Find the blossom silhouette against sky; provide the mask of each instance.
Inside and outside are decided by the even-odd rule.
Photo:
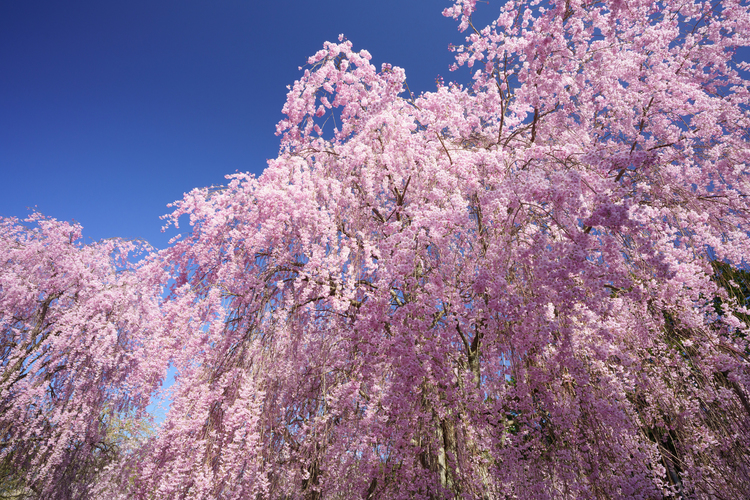
[[[159,216],[171,211],[165,206],[195,187],[225,184],[224,176],[239,171],[260,174],[280,146],[275,130],[289,85],[302,75],[298,68],[327,40],[334,40],[343,32],[358,49],[368,49],[376,65],[386,62],[406,68],[408,85],[414,93],[434,89],[437,75],[450,79],[448,68],[453,59],[447,45],[464,41],[453,22],[440,14],[451,2],[437,5],[427,0],[348,2],[342,0],[263,2],[148,2],[143,0],[121,3],[82,1],[69,4],[40,0],[4,2],[0,7],[0,159],[1,184],[0,215],[25,217],[30,206],[51,217],[81,222],[86,240],[114,237],[141,238],[162,249],[170,237],[161,233]],[[480,15],[498,14],[501,2],[480,5]]]

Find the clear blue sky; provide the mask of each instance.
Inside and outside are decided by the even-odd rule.
[[[261,174],[267,160],[277,155],[279,140],[274,134],[289,85],[300,76],[298,68],[328,40],[334,40],[343,32],[355,47],[369,50],[377,67],[385,61],[406,69],[408,86],[416,93],[434,89],[438,73],[451,80],[449,43],[463,42],[455,22],[440,15],[449,0],[303,0],[249,1],[131,0],[124,2],[81,0],[75,1],[7,0],[0,5],[0,216],[25,216],[34,205],[47,216],[83,223],[85,236],[96,240],[110,237],[143,238],[161,249],[169,238],[161,232],[160,216],[170,210],[165,206],[193,188],[224,183],[224,175],[240,170]],[[497,15],[501,2],[490,0],[480,11]]]

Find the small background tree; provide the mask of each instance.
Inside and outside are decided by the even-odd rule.
[[[137,247],[134,243],[116,240],[82,245],[80,226],[49,219],[35,213],[22,222],[15,219],[0,219],[0,406],[0,495],[11,497],[58,498],[88,498],[88,489],[104,466],[121,458],[130,440],[137,438],[148,419],[145,409],[165,370],[155,346],[160,324],[159,286],[141,276],[147,264],[132,266],[126,259]]]

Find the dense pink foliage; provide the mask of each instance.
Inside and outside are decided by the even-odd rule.
[[[410,99],[403,97],[404,70],[386,65],[379,71],[347,41],[326,44],[290,91],[281,124],[282,151],[259,179],[238,173],[224,190],[195,190],[178,203],[171,220],[189,214],[193,232],[163,253],[178,277],[166,312],[175,333],[175,365],[180,373],[172,409],[159,435],[145,448],[132,494],[162,498],[655,498],[672,495],[701,498],[742,498],[750,489],[750,416],[747,329],[733,312],[748,312],[712,280],[711,258],[741,266],[748,253],[749,83],[740,77],[733,50],[750,42],[749,6],[736,2],[508,2],[494,24],[477,31],[469,20],[475,1],[461,0],[445,12],[470,30],[466,45],[456,48],[458,65],[473,68],[470,86],[449,85]],[[719,315],[712,298],[725,297]]]
[[[82,246],[80,227],[34,214],[23,222],[13,219],[0,219],[0,417],[0,492],[5,495],[24,490],[36,498],[86,498],[86,482],[93,481],[99,469],[118,456],[124,443],[112,436],[113,424],[120,418],[142,419],[151,394],[159,384],[165,367],[153,353],[149,341],[156,338],[160,324],[159,287],[147,285],[126,262],[127,254],[137,248],[132,242],[111,241]]]
[[[291,87],[278,130],[283,148],[259,179],[236,173],[225,188],[193,191],[175,205],[172,222],[187,214],[193,230],[159,255],[172,280],[170,297],[162,303],[159,351],[179,370],[169,417],[152,440],[106,471],[95,491],[104,498],[215,499],[656,498],[745,498],[750,488],[750,378],[747,295],[733,293],[749,254],[750,93],[741,73],[750,67],[734,60],[735,48],[750,45],[750,15],[746,1],[508,1],[493,24],[478,30],[470,21],[476,0],[459,0],[445,12],[469,32],[465,45],[455,48],[458,67],[469,66],[474,75],[467,86],[452,84],[422,95],[404,97],[404,70],[386,65],[379,71],[343,37],[312,56],[303,77]],[[28,299],[31,318],[52,291]],[[165,282],[158,273],[142,283]]]

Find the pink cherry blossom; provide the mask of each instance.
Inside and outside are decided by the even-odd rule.
[[[148,420],[145,410],[166,369],[166,358],[159,357],[158,346],[162,322],[159,306],[160,284],[153,278],[163,274],[158,267],[150,269],[147,261],[135,268],[127,262],[127,255],[137,249],[135,243],[113,240],[87,245],[81,244],[81,227],[34,214],[24,220],[0,219],[0,333],[2,342],[0,378],[0,465],[2,472],[3,493],[24,492],[36,498],[86,498],[88,484],[94,481],[102,468],[125,453]]]
[[[165,310],[175,343],[173,362],[180,372],[173,406],[163,428],[136,457],[147,466],[130,477],[133,497],[186,498],[742,498],[750,489],[750,417],[746,295],[729,296],[714,262],[740,277],[748,252],[748,85],[733,57],[750,35],[748,5],[738,2],[507,2],[495,23],[480,29],[470,21],[476,2],[460,0],[445,12],[469,32],[465,44],[455,48],[458,67],[472,67],[470,83],[440,86],[435,92],[405,98],[403,70],[386,64],[379,72],[348,40],[325,44],[290,91],[279,128],[282,149],[260,178],[235,174],[224,191],[195,190],[175,205],[172,221],[189,214],[194,231],[161,254],[177,279]]]
[[[32,332],[50,296],[60,311],[72,310],[70,335],[45,337],[51,357],[38,360],[23,392],[3,380],[4,422],[29,421],[2,453],[42,469],[35,484],[54,492],[56,473],[80,443],[87,452],[100,436],[89,417],[103,414],[103,400],[120,409],[139,408],[168,361],[178,370],[170,412],[159,431],[102,470],[88,492],[102,498],[218,499],[655,498],[744,498],[750,490],[750,410],[748,228],[750,97],[745,64],[736,60],[737,49],[750,45],[750,7],[742,1],[518,1],[506,3],[490,26],[473,25],[474,0],[457,0],[445,12],[467,33],[465,45],[454,47],[457,68],[470,67],[470,76],[414,97],[405,91],[405,70],[386,64],[379,70],[347,39],[326,43],[290,89],[278,129],[282,150],[259,178],[235,173],[223,189],[196,189],[174,204],[171,223],[189,215],[192,232],[122,276],[110,273],[110,246],[71,247],[56,228],[50,241],[73,257],[100,251],[88,267],[38,257],[45,245],[8,223],[7,248],[29,248],[3,266],[27,266],[2,282],[2,301],[26,304],[16,320],[4,313],[3,331]],[[46,392],[47,358],[64,365],[67,407]],[[31,444],[52,431],[65,445]],[[170,288],[160,305],[151,292],[160,283]],[[22,359],[13,344],[8,359]],[[38,404],[52,410],[39,417]]]

